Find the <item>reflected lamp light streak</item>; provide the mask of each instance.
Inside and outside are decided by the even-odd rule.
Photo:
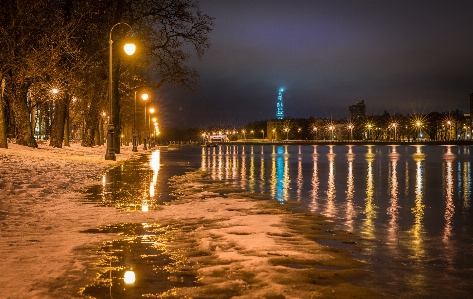
[[[328,182],[327,181],[328,186],[327,193],[326,191],[327,197],[326,212],[330,217],[335,216],[336,210],[334,202],[335,196],[336,198],[335,177],[335,172],[334,155],[332,151],[332,146],[330,146],[330,152],[332,153],[327,154],[329,163],[329,167]]]
[[[314,154],[316,155],[312,155],[313,159],[313,170],[311,182],[312,188],[311,192],[312,196],[310,206],[310,208],[312,212],[316,212],[318,208],[318,191],[319,187],[318,168],[318,155]],[[314,151],[315,149],[317,147],[314,147]]]
[[[355,215],[354,207],[353,206],[354,190],[354,186],[353,163],[354,160],[353,155],[354,157],[353,152],[349,157],[347,161],[348,161],[348,173],[347,177],[346,206],[346,217],[347,221],[346,223],[349,230],[350,231],[354,230],[353,229],[353,219]],[[349,146],[349,152],[351,152],[351,146]],[[347,156],[349,155],[348,153]]]
[[[463,182],[463,191],[462,189],[463,197],[463,207],[465,211],[471,206],[471,184],[472,180],[471,175],[471,162],[464,162],[463,165],[463,174],[462,178]]]
[[[448,242],[449,238],[452,233],[452,219],[454,212],[454,208],[455,208],[453,200],[454,185],[453,180],[453,162],[448,160],[446,162],[445,192],[445,211],[444,215],[445,223],[444,233],[442,238],[443,242]]]
[[[368,164],[367,166],[366,187],[366,191],[365,206],[364,213],[366,218],[361,227],[362,229],[362,233],[370,239],[375,239],[374,229],[374,225],[373,221],[376,215],[375,207],[373,201],[374,191],[373,168],[373,163],[375,156],[372,152],[372,146],[367,146],[368,150],[366,154],[365,153],[365,158]]]

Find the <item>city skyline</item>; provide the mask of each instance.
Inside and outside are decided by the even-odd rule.
[[[252,121],[276,118],[278,90],[284,87],[284,116],[297,118],[349,116],[348,107],[364,99],[367,114],[381,113],[385,110],[392,114],[440,112],[458,109],[469,113],[469,94],[473,92],[473,61],[469,58],[473,43],[468,37],[468,28],[473,27],[473,20],[468,16],[473,10],[473,3],[462,1],[451,3],[443,1],[430,1],[428,7],[424,1],[313,1],[235,1],[229,2],[199,1],[201,9],[215,19],[215,27],[210,34],[211,46],[200,61],[192,58],[189,62],[200,74],[199,84],[190,95],[181,89],[167,86],[156,92],[155,99],[164,126],[191,127],[204,127],[210,125],[230,125],[239,126]]]

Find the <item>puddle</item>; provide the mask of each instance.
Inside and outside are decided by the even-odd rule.
[[[168,185],[168,181],[172,176],[181,175],[189,171],[193,171],[199,168],[199,163],[198,156],[190,154],[190,151],[183,150],[173,151],[167,151],[158,149],[149,154],[142,154],[115,167],[103,174],[101,184],[92,186],[86,190],[83,203],[106,207],[114,207],[118,209],[144,211],[159,209],[159,205],[175,199]]]
[[[121,238],[103,243],[99,250],[103,258],[94,265],[101,270],[92,282],[81,290],[80,294],[94,298],[137,298],[146,297],[155,298],[175,288],[198,286],[196,277],[192,271],[192,266],[187,260],[184,250],[177,250],[168,244],[173,240],[174,232],[181,228],[168,225],[151,224],[125,223],[86,230],[82,233],[108,233],[121,236]],[[125,283],[124,277],[126,271],[133,271],[136,279],[134,283],[130,284]],[[173,298],[171,294],[165,298]]]

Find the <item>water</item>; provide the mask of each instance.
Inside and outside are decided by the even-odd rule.
[[[359,257],[367,262],[367,269],[373,273],[362,284],[379,292],[404,298],[468,298],[473,292],[473,214],[471,198],[472,180],[472,146],[329,146],[265,145],[245,146],[223,145],[212,148],[184,148],[174,151],[157,150],[150,155],[142,155],[138,159],[129,161],[105,174],[101,185],[90,190],[89,199],[92,203],[124,209],[146,210],[159,208],[160,204],[173,199],[167,183],[171,176],[201,168],[208,171],[214,180],[223,180],[252,192],[263,193],[283,204],[289,202],[298,202],[300,206],[310,211],[332,217],[339,223],[340,228],[360,235],[365,246]]]
[[[356,233],[363,238],[365,246],[361,256],[368,264],[368,268],[374,275],[363,284],[381,292],[407,298],[465,298],[473,294],[473,214],[471,198],[472,178],[472,147],[467,146],[266,146],[223,146],[202,149],[201,166],[209,171],[213,179],[234,181],[236,185],[253,192],[267,193],[274,199],[282,203],[294,201],[300,202],[308,210],[335,218],[342,229]]]

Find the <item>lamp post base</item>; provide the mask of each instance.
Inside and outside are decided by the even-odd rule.
[[[108,126],[107,139],[107,147],[105,156],[105,160],[111,160],[116,161],[116,158],[115,151],[113,143],[114,133],[114,128],[112,124],[109,124]]]
[[[146,138],[144,138],[144,142],[143,149],[146,150],[147,150],[147,142]]]

